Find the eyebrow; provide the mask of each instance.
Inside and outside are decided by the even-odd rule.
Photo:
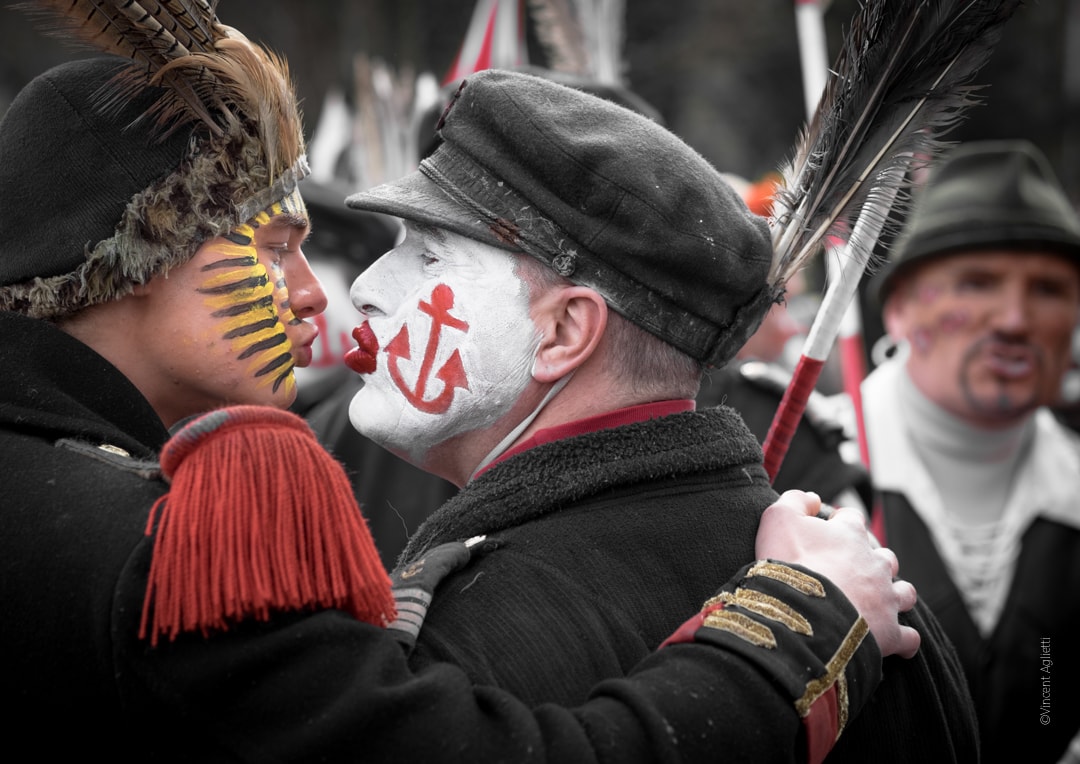
[[[1001,270],[985,264],[979,263],[968,263],[956,269],[955,274],[959,277],[981,276],[988,277],[1002,277]]]
[[[271,220],[265,226],[279,229],[288,228],[304,234],[301,246],[311,238],[313,227],[311,219],[307,216],[294,213],[282,213],[271,218]]]
[[[445,244],[446,240],[446,236],[445,231],[432,225],[420,222],[409,221],[411,227],[419,233],[426,236],[433,238],[439,242]]]
[[[284,213],[274,216],[270,221],[268,225],[282,227],[291,227],[297,229],[308,229],[311,225],[309,218],[303,215],[292,213]]]

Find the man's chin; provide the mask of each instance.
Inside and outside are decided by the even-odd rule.
[[[389,429],[385,423],[380,428],[378,413],[387,410],[384,402],[380,401],[380,397],[370,384],[365,383],[354,395],[349,404],[348,415],[352,427],[362,435],[382,445],[384,438],[379,432]]]
[[[996,428],[1003,428],[1016,425],[1031,415],[1041,405],[1038,397],[1029,390],[1017,391],[1000,390],[995,392],[989,392],[973,400],[969,400],[975,418],[981,421],[984,425]]]
[[[374,385],[367,384],[356,392],[350,403],[348,414],[351,426],[361,435],[406,461],[419,467],[425,448],[416,454],[415,448],[420,438],[409,436],[409,427],[402,427],[401,413],[393,401],[389,401]],[[387,416],[396,412],[395,416]]]

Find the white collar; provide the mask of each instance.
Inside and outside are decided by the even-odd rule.
[[[903,494],[925,521],[945,516],[938,489],[934,486],[916,453],[906,430],[905,412],[897,405],[897,389],[906,373],[902,359],[892,359],[880,365],[864,382],[862,388],[864,409],[873,482],[877,488]],[[1076,499],[1080,490],[1080,436],[1063,426],[1048,409],[1040,408],[1034,413],[1035,433],[1030,451],[1018,474],[1006,514],[1025,527],[1036,514],[1080,530],[1080,502]]]

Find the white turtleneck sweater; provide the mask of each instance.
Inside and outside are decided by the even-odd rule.
[[[998,621],[1011,584],[1023,534],[1034,516],[1041,514],[1080,528],[1080,505],[1077,498],[1080,487],[1080,446],[1075,435],[1066,431],[1047,410],[1040,410],[1013,427],[999,430],[976,428],[944,410],[921,393],[905,371],[901,358],[882,364],[864,383],[863,396],[873,481],[879,489],[903,493],[929,529],[940,554],[982,635],[989,635]]]
[[[1028,453],[1034,432],[1034,421],[1028,417],[1018,425],[1000,430],[989,430],[973,427],[944,410],[923,395],[907,374],[901,374],[898,386],[899,403],[905,414],[906,430],[917,455],[941,495],[943,512],[934,536],[947,536],[951,541],[943,546],[953,554],[946,562],[974,620],[984,636],[993,628],[1004,602],[1008,582],[1001,572],[1010,569],[1019,552],[1019,538],[1012,534],[1003,517],[1022,460]]]

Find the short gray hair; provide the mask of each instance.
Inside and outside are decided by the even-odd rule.
[[[646,331],[613,310],[609,310],[607,328],[605,334],[608,349],[601,362],[604,370],[617,380],[619,385],[641,397],[656,400],[680,398],[694,398],[698,393],[703,373],[703,365],[692,357]],[[560,275],[545,264],[528,255],[516,253],[517,273],[527,283],[532,298],[550,289],[571,286],[575,283]]]

